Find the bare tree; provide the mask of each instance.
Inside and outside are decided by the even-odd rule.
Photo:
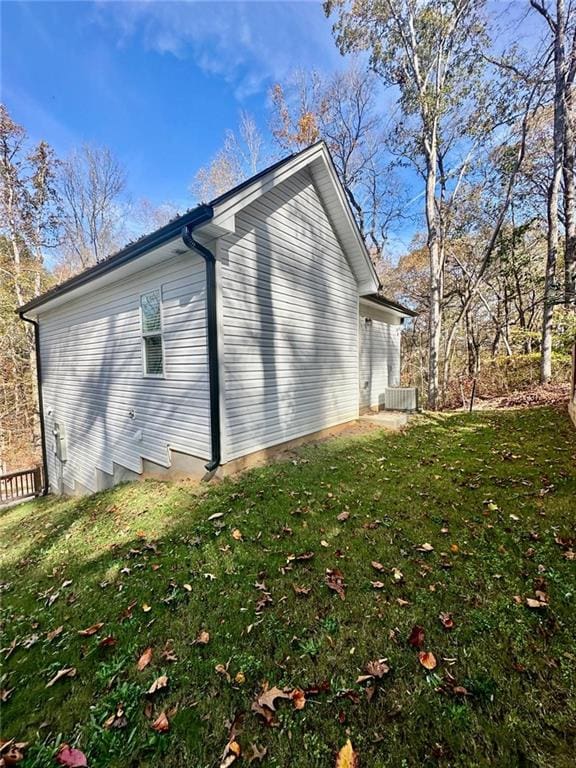
[[[262,169],[269,159],[270,155],[265,146],[264,139],[252,117],[247,112],[242,112],[240,116],[240,123],[237,131],[227,130],[223,146],[216,154],[209,164],[200,168],[197,172],[191,185],[191,191],[197,200],[206,202],[229,190],[245,179],[255,174]]]
[[[40,442],[39,416],[35,403],[35,370],[34,340],[31,327],[17,320],[14,309],[39,294],[49,281],[43,265],[44,249],[56,245],[59,235],[60,209],[55,183],[57,163],[52,149],[43,141],[31,148],[24,128],[13,121],[6,108],[0,104],[0,330],[2,342],[2,352],[0,364],[0,448],[5,457],[8,450],[15,456],[22,447],[30,455]]]
[[[121,204],[121,197],[126,185],[125,172],[108,148],[85,145],[63,162],[59,185],[64,208],[63,226],[64,230],[61,258],[69,272],[74,272],[85,268],[106,257],[120,245],[122,230],[123,208]]]
[[[373,73],[364,71],[356,62],[348,70],[326,77],[315,71],[309,72],[297,70],[286,85],[275,84],[271,92],[273,107],[271,128],[276,141],[284,150],[298,150],[320,139],[325,141],[329,149],[365,240],[380,259],[390,223],[398,216],[402,203],[397,181],[393,177],[386,151],[382,116],[376,108],[377,81]],[[390,194],[390,187],[396,187],[394,195]]]
[[[576,256],[571,253],[575,240],[576,221],[574,217],[574,184],[573,179],[574,147],[569,145],[567,157],[565,151],[566,141],[573,143],[573,136],[570,123],[567,119],[567,95],[570,90],[569,102],[571,100],[570,75],[573,83],[574,73],[569,66],[566,52],[567,36],[570,26],[570,13],[566,10],[565,0],[555,0],[555,10],[547,0],[530,0],[531,7],[546,21],[552,37],[554,94],[553,101],[553,142],[552,171],[547,191],[547,215],[548,239],[545,278],[542,329],[540,379],[543,384],[549,382],[552,375],[552,340],[554,307],[558,302],[556,291],[556,272],[560,241],[560,229],[559,210],[561,187],[563,176],[565,181],[566,238],[565,257],[565,300],[572,296],[574,285],[573,279],[576,266]],[[573,10],[569,2],[569,11]]]

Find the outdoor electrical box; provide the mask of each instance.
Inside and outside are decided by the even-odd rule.
[[[65,462],[67,459],[67,446],[65,426],[62,422],[57,422],[55,421],[53,426],[54,446],[54,453],[60,462]]]

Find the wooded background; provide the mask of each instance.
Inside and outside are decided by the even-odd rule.
[[[526,0],[526,12],[537,33],[529,50],[516,45],[477,0],[329,0],[323,6],[333,25],[335,43],[349,61],[348,69],[332,73],[298,71],[271,88],[269,126],[263,131],[246,112],[226,135],[219,153],[193,175],[190,199],[206,202],[277,159],[321,139],[326,140],[387,296],[413,307],[419,314],[404,332],[403,382],[419,386],[430,409],[465,406],[474,380],[483,397],[569,380],[570,350],[576,336],[576,233],[575,150],[576,0]],[[38,461],[39,441],[33,334],[14,309],[59,281],[107,257],[128,241],[167,222],[178,212],[169,202],[158,206],[129,195],[129,181],[121,163],[107,147],[86,145],[59,159],[45,141],[34,146],[3,105],[0,110],[0,376],[0,471],[31,465]],[[394,232],[412,232],[409,248],[392,248]]]

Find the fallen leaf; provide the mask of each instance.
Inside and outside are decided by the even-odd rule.
[[[337,518],[338,521],[343,522],[347,521],[350,517],[350,512],[348,511],[344,511],[338,515]]]
[[[299,585],[293,584],[293,589],[296,595],[303,596],[308,596],[311,591],[311,587],[297,586]]]
[[[211,515],[208,517],[208,521],[210,521],[218,519],[224,516],[224,513],[220,512],[219,513],[215,513]]]
[[[345,598],[345,590],[344,577],[342,573],[339,569],[326,569],[326,578],[325,578],[328,588],[336,592],[343,601]]]
[[[115,711],[105,720],[103,724],[103,728],[107,730],[112,729],[121,729],[127,726],[128,720],[125,714],[124,710],[123,705],[118,705]]]
[[[452,617],[452,613],[446,612],[440,612],[439,617],[440,621],[445,629],[450,630],[454,628],[454,622]]]
[[[0,702],[5,703],[7,703],[15,688],[11,688],[13,689],[0,689]]]
[[[410,601],[400,598],[396,598],[396,602],[397,602],[399,606],[403,607],[409,605],[410,605]]]
[[[226,746],[223,757],[220,763],[219,768],[229,768],[238,758],[241,754],[241,748],[237,741],[231,740]]]
[[[436,668],[437,664],[436,658],[432,652],[419,652],[418,657],[421,665],[428,670],[432,670]]]
[[[206,631],[202,629],[192,644],[203,645],[207,645],[210,640],[210,634]]]
[[[188,592],[190,592],[192,591],[192,587],[189,583],[185,583],[182,586],[184,587],[182,588]]]
[[[305,692],[298,688],[295,688],[292,692],[291,696],[295,710],[299,710],[303,709],[306,703]]]
[[[242,671],[238,671],[240,672],[237,672],[234,679],[237,684],[242,685],[245,683],[246,679],[244,674]]]
[[[0,740],[0,768],[4,766],[10,766],[15,765],[24,759],[24,751],[29,744],[26,742],[16,742],[14,738],[9,740]]]
[[[267,708],[275,712],[275,703],[277,699],[291,699],[291,694],[275,686],[274,687],[265,689],[257,698],[257,702],[259,706]]]
[[[103,638],[98,642],[98,647],[106,648],[107,647],[112,647],[116,646],[117,642],[116,638],[110,635]]]
[[[548,607],[548,602],[540,599],[535,599],[527,597],[525,601],[527,607],[533,609],[542,609]]]
[[[151,725],[151,728],[155,731],[159,733],[165,733],[169,731],[170,727],[169,721],[167,716],[165,712],[161,712]]]
[[[78,631],[79,636],[87,637],[91,636],[95,634],[104,626],[104,622],[100,622],[93,625],[83,630]]]
[[[385,585],[382,581],[375,580],[377,581],[372,581],[370,582],[372,587],[375,589],[382,589],[386,586]]]
[[[376,570],[380,572],[385,570],[385,569],[384,565],[379,562],[375,561],[371,561],[371,566]]]
[[[238,528],[237,528],[232,531],[232,538],[233,538],[237,541],[241,541],[243,540],[243,536],[241,532]]]
[[[152,647],[148,647],[142,654],[139,659],[137,663],[137,667],[138,671],[144,670],[150,663],[152,659],[153,652]]]
[[[217,664],[215,667],[215,671],[219,674],[220,674],[226,677],[228,682],[232,681],[231,680],[230,673],[229,675],[228,668],[228,663],[226,666],[222,664]]]
[[[67,768],[87,768],[87,759],[83,752],[77,749],[73,748],[66,744],[62,744],[60,750],[56,756],[56,761],[58,764]]]
[[[354,750],[350,739],[348,739],[345,745],[340,750],[336,758],[336,768],[358,768],[359,764],[358,754]]]
[[[381,679],[390,672],[390,668],[387,663],[387,659],[383,658],[368,662],[365,667],[366,674],[358,676],[356,683],[361,683],[374,678]]]
[[[69,668],[64,668],[58,671],[52,679],[46,684],[46,688],[53,686],[57,682],[65,677],[72,678],[76,676],[76,668],[73,667]]]
[[[417,551],[427,553],[431,552],[435,549],[434,548],[430,543],[426,542],[425,543],[418,547],[416,547]]]
[[[131,619],[133,614],[133,610],[137,604],[137,601],[134,601],[121,613],[119,618],[120,622]]]
[[[412,646],[416,648],[420,648],[424,645],[424,641],[425,637],[424,628],[419,625],[414,625],[411,631],[410,635],[408,639],[408,643]]]
[[[162,675],[154,681],[150,687],[147,692],[148,695],[152,695],[165,688],[168,686],[168,678],[166,675]]]
[[[172,663],[177,661],[178,659],[176,655],[172,646],[172,641],[168,640],[165,644],[165,646],[161,654],[161,658],[168,663]]]
[[[397,568],[393,567],[395,568],[392,568],[392,572],[393,578],[396,583],[401,583],[404,579],[403,573]]]
[[[153,608],[149,605],[145,603],[142,606],[142,611],[145,613],[147,613],[151,611],[152,609]]]
[[[47,640],[51,641],[55,638],[61,634],[64,628],[63,625],[61,625],[53,630],[48,632],[46,636]]]
[[[252,751],[250,755],[247,756],[248,762],[251,763],[255,760],[262,761],[267,753],[267,748],[258,746],[253,742],[250,747]]]

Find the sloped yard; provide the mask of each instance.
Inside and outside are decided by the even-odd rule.
[[[576,533],[576,433],[564,411],[542,408],[423,418],[402,435],[374,434],[303,450],[296,461],[260,469],[200,492],[187,484],[146,483],[127,486],[78,501],[41,500],[1,512],[3,659],[2,737],[29,742],[23,766],[53,766],[58,745],[65,741],[83,750],[90,766],[181,766],[258,765],[309,768],[334,765],[336,752],[350,738],[365,768],[428,766],[573,767],[576,750]],[[287,698],[273,696],[276,685]]]

